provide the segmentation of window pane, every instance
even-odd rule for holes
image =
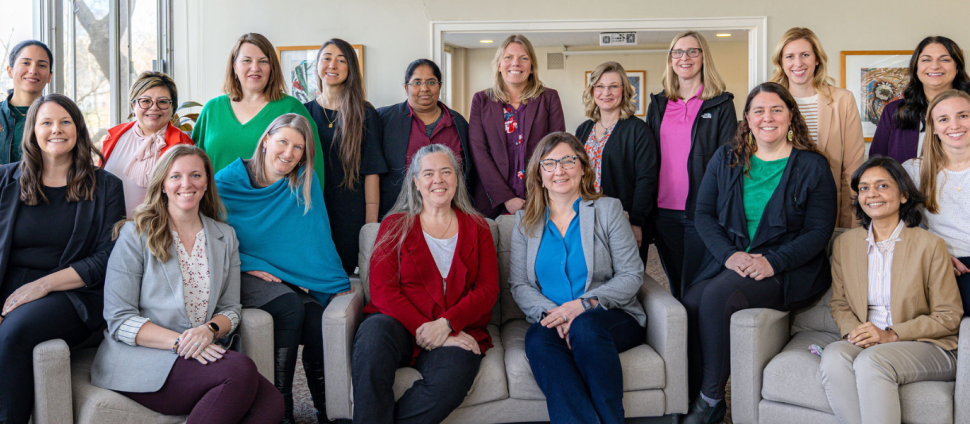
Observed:
[[[2,65],[0,69],[5,69],[9,64],[9,55],[12,49],[21,41],[33,38],[32,31],[32,7],[31,2],[19,0],[0,0],[0,47]],[[0,72],[0,101],[6,99],[8,90],[13,88],[11,80],[6,72]]]
[[[138,0],[133,6],[130,22],[131,38],[131,47],[132,81],[143,71],[162,70],[156,63],[158,56],[158,0]]]
[[[110,44],[108,15],[109,11],[109,0],[75,0],[76,13],[73,44],[75,57],[73,71],[76,93],[74,99],[84,115],[92,140],[99,141],[111,126],[111,96],[109,80],[110,58]],[[73,64],[69,62],[65,64],[69,67]]]

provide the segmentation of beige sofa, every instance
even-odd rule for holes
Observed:
[[[497,240],[500,291],[489,328],[494,346],[487,352],[475,381],[463,404],[450,415],[446,422],[467,424],[536,421],[549,421],[544,396],[534,380],[524,349],[524,337],[529,325],[511,297],[508,284],[510,243],[514,220],[512,216],[503,216],[490,223],[493,237]],[[627,417],[648,417],[687,412],[686,363],[686,313],[681,304],[653,279],[646,275],[639,296],[647,315],[646,343],[620,355],[624,378],[624,406]],[[361,232],[359,262],[362,290],[334,299],[324,313],[324,330],[327,412],[330,419],[352,418],[351,358],[354,335],[362,318],[361,311],[368,298],[369,263],[378,228],[378,224],[368,224]],[[397,399],[421,376],[414,368],[402,368],[397,371],[394,390]]]

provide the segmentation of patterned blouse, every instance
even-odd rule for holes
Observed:
[[[605,131],[605,133],[601,140],[596,141],[596,126],[594,125],[585,143],[585,149],[590,161],[591,166],[595,171],[595,177],[594,187],[597,193],[601,193],[602,152],[616,124],[615,124]]]
[[[509,165],[515,173],[508,182],[516,196],[525,199],[525,168],[527,160],[526,155],[526,145],[524,142],[524,128],[522,120],[526,116],[526,109],[532,105],[523,103],[517,109],[508,104],[504,104],[503,109],[504,126],[506,137],[509,160]]]
[[[183,295],[187,314],[191,322],[196,326],[205,323],[208,306],[210,286],[210,274],[207,255],[205,234],[203,229],[196,234],[195,241],[191,252],[187,252],[177,233],[173,231],[173,236],[176,243],[183,283]]]

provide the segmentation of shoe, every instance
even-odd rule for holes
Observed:
[[[292,388],[297,356],[298,352],[298,348],[279,348],[275,350],[274,378],[276,387],[283,396],[284,404],[284,417],[280,424],[291,424],[295,423],[293,413],[293,401]]]
[[[719,401],[712,406],[707,403],[702,397],[698,396],[697,400],[693,404],[688,414],[681,419],[681,424],[721,424],[726,414],[726,403],[723,399]]]
[[[307,379],[307,384],[316,412],[318,424],[333,424],[337,422],[329,419],[326,410],[324,365],[322,361],[318,362],[308,358],[306,350],[304,352],[302,360]]]

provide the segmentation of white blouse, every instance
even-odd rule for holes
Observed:
[[[880,329],[885,329],[893,325],[891,306],[891,271],[895,245],[900,240],[899,235],[905,224],[901,219],[892,234],[885,240],[876,242],[871,224],[868,233],[868,290],[868,313],[867,321],[871,322]]]
[[[938,213],[930,213],[920,206],[923,217],[922,227],[945,240],[950,255],[959,258],[970,256],[970,210],[970,169],[959,171],[952,171],[945,169],[937,175],[937,190],[936,197],[938,205]],[[905,162],[903,166],[918,188],[920,185],[920,169],[921,159],[915,158]],[[933,194],[923,193],[928,196]]]

